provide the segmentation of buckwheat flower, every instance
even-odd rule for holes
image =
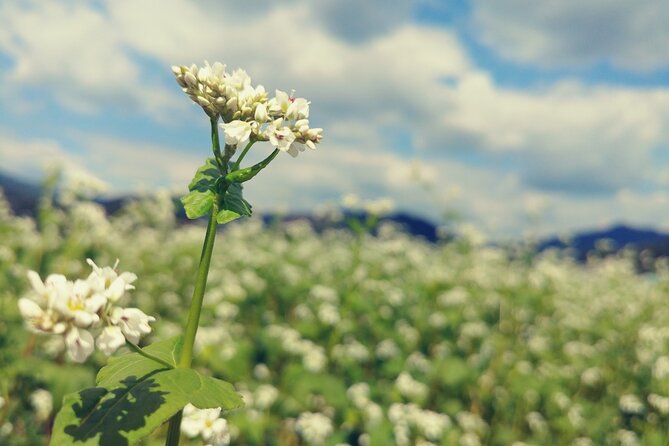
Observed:
[[[475,434],[471,432],[466,432],[460,437],[459,441],[459,445],[462,446],[480,446],[481,444],[479,437]]]
[[[322,347],[314,345],[313,344],[310,348],[306,349],[303,355],[303,366],[308,370],[314,372],[318,372],[322,371],[327,364],[327,357]]]
[[[404,396],[410,399],[424,399],[427,395],[429,390],[427,385],[412,378],[410,374],[406,372],[402,372],[396,380],[395,384],[400,393]]]
[[[225,446],[229,444],[230,440],[230,435],[228,427],[227,420],[219,418],[221,410],[220,408],[204,409],[198,409],[190,403],[184,407],[181,425],[181,430],[187,437],[192,438],[201,436],[204,441],[216,446]]]
[[[315,446],[324,444],[333,432],[333,428],[331,420],[326,416],[320,413],[305,412],[299,415],[296,424],[296,429],[306,443]]]
[[[307,119],[309,115],[309,102],[302,98],[297,98],[293,97],[294,91],[289,94],[283,91],[277,89],[275,92],[275,97],[269,101],[269,111],[275,115],[279,114],[289,120]]]
[[[619,406],[620,410],[626,413],[631,414],[642,414],[645,408],[643,403],[636,395],[630,394],[626,394],[621,396],[619,400]]]
[[[87,330],[72,326],[65,335],[65,342],[69,357],[74,361],[80,363],[85,361],[94,350],[94,340],[92,334]]]
[[[68,295],[54,301],[54,307],[65,317],[72,320],[75,325],[82,328],[87,328],[99,321],[98,311],[106,304],[107,300],[104,296],[97,294],[91,296],[91,289],[88,282],[81,280],[76,280],[69,288]]]
[[[18,302],[19,310],[22,316],[26,322],[30,330],[41,333],[45,333],[60,334],[64,333],[67,328],[67,324],[61,320],[58,314],[51,309],[44,310],[33,300],[26,298],[20,298]]]
[[[126,272],[119,274],[117,270],[119,262],[118,258],[113,267],[108,267],[99,268],[92,259],[86,259],[87,263],[94,269],[87,279],[93,293],[101,294],[108,300],[113,303],[117,302],[126,292],[135,288],[132,283],[136,281],[137,277],[134,273]]]
[[[127,340],[135,344],[139,343],[141,337],[151,332],[150,322],[154,322],[155,318],[147,315],[137,308],[126,308],[114,307],[111,312],[110,319],[113,325],[117,325],[121,330]]]
[[[254,367],[253,374],[256,379],[261,380],[267,380],[272,377],[271,376],[271,372],[269,368],[266,364],[260,363]]]
[[[65,276],[58,274],[50,274],[43,283],[41,279],[35,271],[28,271],[27,276],[32,288],[34,300],[40,305],[46,306],[50,306],[56,298],[68,294],[67,284],[67,280]]]
[[[369,402],[370,387],[367,383],[361,382],[363,383],[357,383],[351,386],[347,391],[347,396],[353,403],[357,407],[362,407]]]
[[[664,380],[669,374],[669,357],[665,356],[659,356],[655,362],[652,369],[652,374],[655,379],[660,380]]]
[[[669,414],[669,397],[667,397],[651,393],[647,399],[650,405],[660,413],[664,415]]]
[[[254,120],[261,124],[267,122],[269,118],[266,104],[260,103],[262,104],[258,104],[256,108],[254,114]]]
[[[0,438],[7,437],[10,435],[13,429],[13,425],[9,422],[8,421],[0,425]]]
[[[267,134],[269,141],[272,145],[282,151],[289,153],[291,156],[296,157],[299,151],[299,149],[291,144],[295,141],[295,136],[291,129],[288,127],[283,126],[283,119],[280,118],[271,123],[268,127]]]
[[[44,389],[37,389],[31,394],[29,398],[32,406],[35,411],[35,415],[38,421],[42,422],[48,420],[52,412],[53,408],[53,400],[52,396],[50,392]]]
[[[244,121],[236,120],[228,123],[218,124],[223,129],[225,137],[225,142],[226,144],[235,146],[241,142],[249,139],[252,129],[251,123]]]
[[[273,386],[268,384],[261,384],[256,390],[254,399],[255,403],[255,407],[261,410],[269,409],[274,403],[277,399],[279,395],[279,391]]]
[[[103,328],[96,340],[96,345],[106,356],[110,356],[120,347],[125,344],[125,338],[120,327],[116,326],[108,326]]]
[[[209,61],[205,61],[205,66],[198,69],[197,74],[197,80],[205,84],[210,85],[214,85],[219,84],[224,81],[226,75],[225,70],[227,66],[219,62],[215,62],[213,65],[209,65]]]
[[[621,446],[637,446],[639,443],[639,439],[634,431],[622,429],[617,431],[616,436]]]
[[[414,422],[419,430],[429,439],[435,441],[441,439],[447,429],[451,427],[452,423],[448,415],[428,410],[421,410],[414,418]]]

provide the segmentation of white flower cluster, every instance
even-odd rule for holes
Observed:
[[[314,372],[319,372],[323,370],[327,364],[327,356],[323,348],[309,340],[302,338],[299,332],[293,329],[277,325],[269,325],[268,332],[272,337],[280,340],[284,350],[289,353],[302,356],[303,366],[308,370]]]
[[[189,67],[173,65],[172,69],[178,83],[186,94],[195,102],[201,106],[207,115],[215,119],[220,116],[224,122],[220,126],[224,132],[226,145],[235,147],[240,143],[252,137],[258,141],[268,141],[275,147],[295,157],[306,148],[315,149],[315,145],[322,140],[322,128],[309,128],[309,101],[303,98],[296,98],[293,93],[276,90],[275,97],[269,99],[267,93],[262,85],[252,86],[251,79],[244,70],[238,69],[230,73],[226,72],[226,66],[218,61],[212,65],[206,62],[203,68],[194,64]]]
[[[304,412],[298,418],[296,424],[296,429],[300,434],[307,444],[316,446],[317,445],[323,445],[333,432],[333,426],[331,421],[327,416],[320,413]]]
[[[42,389],[36,389],[29,397],[30,401],[33,408],[35,412],[36,419],[41,422],[48,420],[52,412],[53,408],[53,398],[51,394],[48,390]]]
[[[227,420],[220,418],[221,408],[205,409],[199,409],[189,403],[183,408],[183,416],[180,428],[182,433],[191,439],[200,436],[208,446],[226,446],[230,444],[230,433]]]
[[[370,389],[367,383],[361,382],[363,383],[357,383],[351,386],[347,391],[347,396],[354,406],[361,410],[364,416],[366,423],[370,426],[376,426],[383,420],[383,411],[381,406],[370,400]]]
[[[410,445],[411,427],[413,427],[422,435],[428,439],[434,441],[439,441],[452,425],[450,418],[445,414],[422,409],[413,403],[407,404],[393,403],[388,411],[388,417],[394,426],[394,436],[397,444],[402,445]]]
[[[397,378],[395,382],[395,386],[404,397],[414,400],[422,400],[427,397],[429,390],[427,385],[414,379],[408,372],[402,372]]]
[[[65,276],[58,274],[50,274],[43,283],[37,272],[29,271],[28,276],[32,289],[28,296],[19,299],[18,304],[20,312],[31,330],[40,333],[63,336],[70,358],[76,362],[84,362],[93,352],[96,345],[105,355],[111,355],[127,341],[137,344],[143,336],[151,332],[150,322],[156,321],[154,317],[148,316],[137,308],[124,308],[117,305],[127,291],[134,289],[133,282],[138,278],[135,274],[127,272],[117,273],[118,262],[112,267],[99,268],[92,260],[87,259],[93,270],[86,280],[69,281]],[[94,343],[94,331],[97,337]]]

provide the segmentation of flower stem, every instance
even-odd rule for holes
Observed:
[[[250,139],[246,146],[244,148],[242,152],[239,156],[234,165],[232,170],[234,171],[239,169],[241,162],[251,147],[255,142],[255,140],[254,139]]]
[[[214,200],[210,216],[198,270],[187,323],[184,336],[183,347],[179,360],[178,367],[189,368],[192,362],[193,348],[196,334],[198,327],[203,300],[213,249],[216,233],[218,206],[217,200]]]
[[[181,368],[190,368],[192,362],[194,342],[199,323],[200,316],[215,238],[217,224],[216,217],[218,209],[218,203],[215,199],[211,212],[204,242],[191,303],[189,314],[186,326],[182,351],[177,366]],[[182,411],[178,411],[171,419],[170,418],[165,446],[178,446],[179,440]]]
[[[218,117],[210,117],[211,131],[212,151],[219,169],[223,174],[227,173],[227,165],[223,162],[223,158],[221,152],[219,136],[218,129]]]
[[[131,342],[126,340],[126,345],[131,349],[137,353],[147,358],[157,362],[164,365],[169,368],[174,368],[174,366],[163,360],[145,351],[141,348],[135,344]]]
[[[190,368],[192,363],[194,343],[198,327],[212,254],[216,235],[218,206],[218,196],[213,202],[199,264],[188,317],[183,338],[183,346],[177,367],[184,368]],[[180,437],[180,427],[182,416],[181,410],[170,418],[165,446],[178,446]],[[221,168],[220,159],[220,146],[217,125],[217,119],[211,118],[212,149]],[[223,172],[227,172],[227,163],[223,163]]]

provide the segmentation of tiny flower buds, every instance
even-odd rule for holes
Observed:
[[[293,90],[290,94],[281,90],[275,90],[275,97],[269,99],[263,85],[254,87],[248,74],[239,68],[230,74],[225,71],[225,65],[217,62],[212,65],[205,61],[205,66],[200,68],[195,65],[172,67],[177,82],[188,96],[204,110],[207,115],[216,120],[221,117],[224,122],[220,125],[224,133],[226,145],[231,147],[226,152],[226,159],[234,155],[234,149],[239,143],[248,139],[252,133],[257,141],[269,141],[274,147],[295,157],[307,147],[313,150],[322,138],[322,128],[309,129],[309,101],[303,98],[295,97]]]

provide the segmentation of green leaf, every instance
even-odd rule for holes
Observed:
[[[139,377],[132,375],[124,377],[112,388],[98,387],[86,389],[66,396],[63,403],[63,408],[56,417],[50,444],[55,446],[64,444],[114,446],[128,446],[134,444],[155,430],[189,402],[200,408],[213,408],[218,407],[229,410],[241,407],[244,403],[231,384],[221,380],[202,375],[192,369],[177,368],[173,369],[159,369]]]
[[[129,376],[143,376],[160,369],[166,369],[165,365],[144,356],[138,353],[131,353],[120,356],[110,358],[107,365],[102,368],[98,373],[96,379],[96,385],[109,389],[118,386],[123,379]],[[144,351],[176,367],[182,344],[182,338],[178,336],[168,339],[159,341],[143,348]]]
[[[188,187],[190,191],[199,190],[197,191],[203,192],[207,190],[213,190],[215,182],[221,175],[214,158],[207,158],[204,165],[199,167]]]
[[[186,214],[189,219],[196,219],[208,213],[212,206],[216,195],[214,191],[210,190],[207,190],[203,192],[197,190],[193,190],[181,198],[181,201],[184,206]]]
[[[252,213],[251,205],[242,197],[242,185],[238,183],[232,183],[229,186],[220,204],[219,211],[217,215],[217,222],[220,224],[224,224],[234,220],[242,216],[250,216]]]

